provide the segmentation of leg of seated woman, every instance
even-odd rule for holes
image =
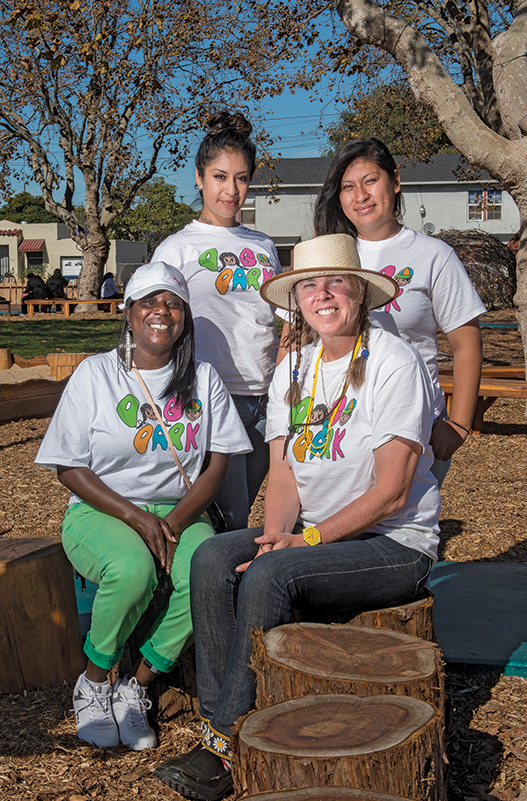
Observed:
[[[99,667],[107,670],[119,661],[124,645],[149,603],[157,583],[155,566],[151,552],[136,532],[120,520],[97,511],[86,504],[82,503],[68,508],[62,529],[62,535],[65,552],[77,571],[87,579],[99,585],[93,607],[91,628],[86,640],[85,651],[90,660]]]
[[[236,609],[233,604],[234,567],[245,560],[248,549],[247,534],[234,533],[217,538],[223,546],[228,535],[230,542],[225,549],[215,547],[216,541],[204,544],[196,553],[192,567],[192,581],[202,585],[206,580],[202,569],[206,551],[224,588],[221,595],[196,589],[192,594],[193,614],[198,662],[198,694],[203,717],[209,720],[211,729],[228,738],[235,720],[253,707],[255,694],[255,675],[249,666],[251,648],[250,632],[253,627],[267,629],[292,621],[299,609],[302,619],[309,620],[325,612],[337,612],[351,617],[364,610],[409,602],[425,584],[431,565],[429,558],[384,536],[353,540],[322,546],[283,549],[261,555],[250,566],[239,584]],[[235,537],[240,537],[238,558],[236,554]]]
[[[153,627],[148,640],[141,646],[140,651],[150,664],[162,672],[170,672],[174,667],[180,655],[192,642],[192,622],[190,608],[190,563],[194,552],[200,544],[214,535],[214,531],[205,518],[199,518],[196,522],[183,531],[175,553],[170,579],[173,589],[167,605]],[[163,518],[173,509],[173,505],[159,505],[151,510]]]

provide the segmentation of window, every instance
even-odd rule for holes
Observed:
[[[468,194],[468,219],[481,221],[494,220],[502,220],[502,191],[495,189],[482,189],[470,190]]]
[[[245,208],[241,210],[241,223],[245,225],[255,224],[255,208]]]
[[[0,276],[5,276],[9,271],[9,245],[0,245]]]

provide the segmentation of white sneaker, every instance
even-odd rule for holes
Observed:
[[[132,750],[141,750],[156,746],[157,739],[153,729],[149,726],[146,713],[151,708],[152,704],[148,698],[146,688],[140,685],[135,677],[130,678],[126,676],[122,679],[118,679],[113,686],[112,703],[113,713],[119,728],[120,741]]]
[[[119,744],[119,731],[112,712],[112,689],[111,684],[90,682],[82,672],[76,683],[73,695],[73,705],[76,717],[77,732],[80,739],[97,747],[112,747]]]

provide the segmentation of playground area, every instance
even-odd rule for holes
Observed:
[[[153,779],[152,770],[162,759],[191,747],[198,736],[198,724],[179,726],[172,722],[160,723],[158,747],[153,751],[129,752],[123,747],[103,751],[94,749],[76,739],[73,714],[70,710],[72,682],[19,695],[0,695],[0,797],[12,801],[79,801],[124,801],[135,797],[156,800],[180,797]],[[498,399],[485,414],[486,434],[472,435],[456,454],[442,490],[441,537],[440,560],[457,562],[527,563],[526,511],[527,451],[527,420],[523,400]],[[527,783],[527,678],[505,674],[493,665],[446,664],[447,691],[451,694],[451,719],[448,742],[448,801],[514,801]],[[0,427],[2,504],[0,511],[0,534],[15,536],[57,536],[68,495],[52,473],[32,464],[49,419],[14,422]],[[510,327],[483,329],[485,363],[489,365],[521,365],[524,360],[513,312],[492,312],[484,320]],[[263,489],[254,505],[251,523],[259,526],[263,515]],[[439,342],[446,367],[450,363],[444,338]]]

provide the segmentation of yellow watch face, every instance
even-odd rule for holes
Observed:
[[[319,531],[315,526],[310,526],[306,528],[302,531],[304,541],[309,545],[314,545],[321,544],[321,536]]]

